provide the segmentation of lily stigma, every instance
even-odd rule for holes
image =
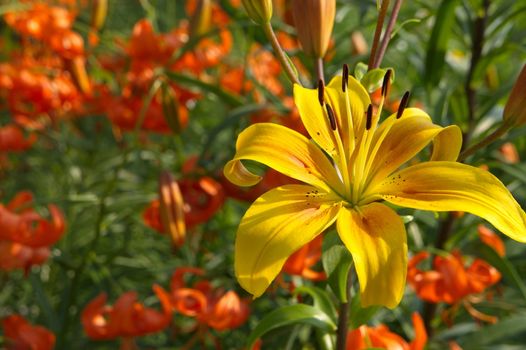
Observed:
[[[235,242],[235,274],[241,286],[255,297],[261,296],[280,271],[287,258],[336,222],[336,228],[340,238],[352,255],[360,286],[362,306],[383,305],[394,309],[403,297],[407,270],[407,239],[403,221],[390,205],[437,212],[448,211],[465,211],[485,219],[501,232],[520,242],[526,242],[526,214],[507,189],[495,176],[485,170],[456,162],[462,143],[462,131],[455,125],[444,127],[433,124],[431,117],[418,108],[407,108],[408,94],[404,95],[397,113],[380,122],[380,116],[390,80],[390,69],[384,78],[381,102],[375,113],[369,95],[360,82],[350,75],[345,64],[342,76],[335,76],[326,87],[321,82],[316,90],[294,85],[294,100],[310,139],[291,129],[272,123],[253,124],[240,133],[237,140],[235,157],[224,166],[224,175],[237,186],[253,186],[262,178],[249,171],[241,161],[256,161],[304,183],[280,186],[265,193],[250,206],[240,222]],[[429,161],[414,163],[414,157],[432,142],[433,146]]]

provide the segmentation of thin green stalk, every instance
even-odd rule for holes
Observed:
[[[347,302],[343,302],[340,304],[339,311],[337,331],[336,350],[345,350],[346,348],[348,327],[349,313],[349,305],[351,301],[352,275],[353,267],[351,264],[348,272],[346,289],[347,291]]]
[[[477,151],[485,147],[494,142],[504,135],[508,131],[510,127],[509,123],[503,123],[500,127],[480,141],[474,144],[462,152],[459,157],[458,161],[462,162],[468,157],[473,154]]]
[[[267,38],[270,42],[271,46],[272,46],[276,56],[280,62],[281,66],[285,71],[290,81],[301,86],[302,86],[301,82],[299,81],[291,62],[281,47],[273,30],[271,23],[267,22],[262,26]]]

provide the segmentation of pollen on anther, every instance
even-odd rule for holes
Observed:
[[[406,91],[403,96],[400,102],[396,117],[396,119],[399,119],[402,115],[404,111],[407,106],[409,101],[410,93],[409,91]]]
[[[347,64],[344,64],[343,66],[342,79],[342,91],[345,93],[348,85],[349,73],[349,68]]]
[[[335,116],[333,111],[329,104],[325,104],[329,120],[332,130],[336,130],[337,127],[336,122]]]
[[[369,130],[371,128],[372,124],[373,108],[372,104],[369,104],[367,111],[366,128],[366,130]]]
[[[318,82],[318,99],[321,106],[325,105],[324,104],[324,84],[322,80],[320,79]]]

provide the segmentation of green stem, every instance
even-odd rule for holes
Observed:
[[[339,311],[337,333],[336,350],[346,350],[347,334],[348,330],[349,308],[349,304],[351,300],[352,274],[353,268],[351,264],[348,272],[346,289],[347,291],[347,301],[340,304]]]
[[[462,152],[459,157],[457,161],[463,161],[469,156],[473,154],[477,151],[496,141],[508,131],[510,127],[509,123],[503,123],[500,127],[480,141],[471,146]]]
[[[273,30],[271,23],[268,22],[262,25],[264,31],[270,43],[274,50],[275,54],[280,62],[282,67],[287,75],[291,82],[302,86],[296,75],[295,71],[292,66],[292,64],[281,47]]]
[[[316,69],[318,80],[320,80],[325,84],[324,72],[323,59],[324,58],[317,58],[316,61]]]

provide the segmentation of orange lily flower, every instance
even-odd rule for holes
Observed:
[[[430,254],[427,252],[422,252],[414,256],[409,262],[408,267],[407,280],[420,298],[426,301],[434,303],[443,302],[449,304],[453,304],[453,308],[449,311],[454,312],[457,308],[461,303],[473,317],[480,320],[492,323],[498,321],[495,317],[481,313],[472,306],[472,302],[476,302],[479,300],[472,294],[477,294],[482,292],[489,287],[497,283],[501,278],[501,274],[492,266],[480,259],[474,259],[470,266],[465,269],[463,259],[459,252],[457,251],[444,257],[438,256],[434,257],[433,270],[429,271],[422,271],[416,266],[422,261],[428,258]],[[443,317],[446,322],[451,323],[450,312],[444,312]]]
[[[89,338],[96,340],[108,340],[123,337],[123,343],[121,349],[130,347],[130,338],[137,337],[158,332],[166,328],[171,321],[172,315],[172,309],[169,294],[160,286],[154,284],[153,289],[161,304],[162,312],[146,307],[137,301],[137,293],[132,291],[122,294],[118,299],[113,306],[106,305],[107,295],[103,293],[91,301],[84,309],[81,316],[81,320],[85,331]]]
[[[26,137],[23,132],[21,128],[13,124],[9,124],[0,128],[0,152],[17,152],[24,151],[30,148],[37,139],[36,135],[31,133]]]
[[[504,161],[511,164],[515,164],[520,162],[520,158],[517,150],[514,144],[510,142],[505,142],[499,149],[499,151]]]
[[[384,324],[374,327],[370,327],[363,325],[356,329],[349,332],[347,336],[347,350],[358,350],[374,348],[392,350],[423,350],[427,342],[427,335],[423,321],[418,313],[413,313],[412,318],[415,334],[415,338],[409,343],[397,334],[393,333]]]
[[[65,230],[65,226],[63,214],[54,204],[49,204],[48,209],[52,220],[47,220],[43,218],[35,211],[28,207],[32,204],[33,197],[30,192],[23,191],[18,193],[7,206],[0,204],[0,240],[7,240],[25,245],[31,247],[39,247],[48,246],[53,244],[60,239]]]
[[[426,259],[431,255],[427,252],[421,252],[413,257],[409,263],[408,268],[408,281],[421,299],[434,303],[443,302],[450,304],[456,303],[468,295],[481,292],[485,289],[497,283],[501,277],[500,273],[492,266],[480,259],[475,259],[469,267],[465,269],[463,259],[458,251],[444,257],[438,255],[434,259],[433,270],[429,271],[423,271],[416,267],[422,261]]]
[[[192,179],[184,179],[178,182],[178,185],[183,198],[184,206],[184,218],[185,224],[188,229],[207,221],[222,207],[225,197],[222,186],[216,181],[209,177],[204,176],[196,180]],[[164,233],[168,232],[161,219],[161,204],[159,200],[153,200],[143,212],[143,219],[146,225],[160,233]]]
[[[478,234],[482,242],[491,247],[502,257],[505,256],[506,252],[505,247],[503,242],[498,235],[496,235],[494,231],[482,224],[478,224]]]
[[[34,265],[41,265],[47,260],[50,255],[50,249],[46,247],[33,248],[25,245],[9,241],[0,240],[0,270],[9,271],[16,269],[23,269],[27,273],[29,272],[29,268]]]
[[[20,315],[14,314],[7,317],[2,320],[2,325],[6,342],[6,350],[52,350],[55,343],[55,335],[45,327],[32,325]]]
[[[321,281],[326,279],[326,274],[322,271],[320,272],[312,270],[311,268],[318,263],[322,255],[322,249],[323,235],[318,235],[315,239],[305,245],[289,257],[285,263],[283,270],[285,272],[292,275],[297,275],[313,281]]]
[[[171,280],[171,290],[174,309],[183,314],[190,317],[195,317],[199,324],[210,327],[219,331],[223,330],[236,328],[242,325],[248,319],[249,313],[248,300],[242,299],[233,291],[224,292],[220,290],[213,290],[208,281],[200,281],[194,284],[192,288],[186,286],[183,279],[184,275],[189,273],[202,276],[205,272],[201,269],[190,267],[183,267],[176,269]]]

